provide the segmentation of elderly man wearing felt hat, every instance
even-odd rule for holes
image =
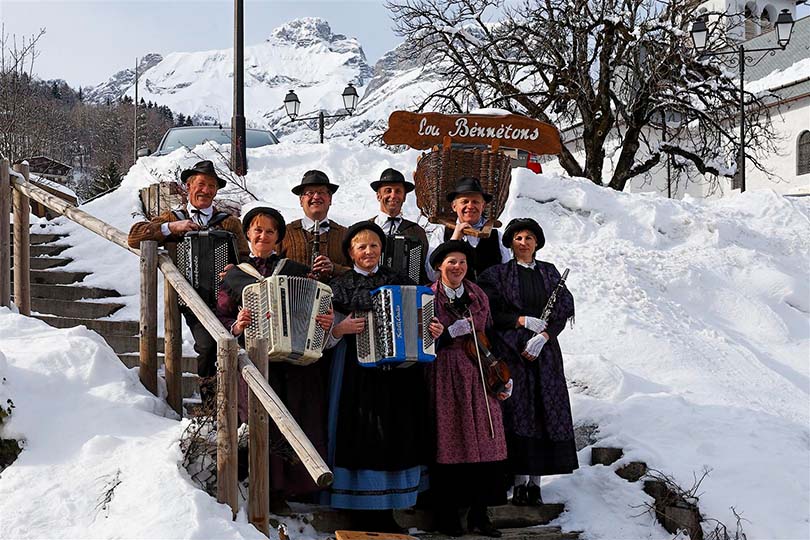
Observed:
[[[186,185],[188,193],[188,201],[185,207],[165,212],[148,221],[136,223],[130,229],[127,240],[130,247],[139,248],[142,241],[153,240],[161,244],[167,241],[179,241],[185,233],[201,229],[214,228],[225,230],[235,235],[240,260],[247,260],[250,250],[239,219],[228,214],[217,210],[213,204],[217,191],[226,185],[226,181],[218,176],[212,162],[204,159],[181,173],[181,179]],[[198,374],[201,379],[201,393],[204,400],[213,399],[214,395],[216,371],[216,342],[191,311],[183,308],[183,314],[195,340],[194,348],[198,355]]]
[[[321,281],[328,281],[333,275],[345,272],[349,268],[341,247],[341,240],[347,228],[327,218],[333,195],[340,186],[331,183],[327,175],[318,169],[305,172],[299,185],[293,187],[291,191],[299,197],[299,201],[305,216],[288,224],[281,250],[284,257],[310,267],[312,271]],[[319,222],[320,241],[319,246],[319,256],[312,260],[315,221]]]
[[[455,230],[440,225],[433,232],[429,240],[429,246],[428,261],[433,250],[442,243],[452,239],[465,241],[472,247],[475,255],[475,261],[466,278],[473,281],[488,267],[508,261],[511,257],[510,251],[501,244],[498,231],[494,228],[488,238],[482,238],[464,235],[464,231],[467,227],[481,231],[486,221],[484,210],[486,203],[492,200],[492,195],[484,191],[478,179],[470,177],[462,177],[457,181],[453,190],[447,194],[447,200],[452,203],[452,207],[457,217]],[[426,267],[427,274],[431,281],[435,281],[436,273],[429,263]]]
[[[382,173],[379,180],[371,182],[371,188],[376,192],[376,196],[379,203],[379,213],[367,221],[373,222],[383,230],[387,238],[402,236],[415,240],[422,246],[419,267],[421,271],[418,280],[419,284],[427,284],[428,280],[425,270],[425,264],[428,247],[428,241],[424,229],[416,223],[403,217],[402,208],[408,193],[414,190],[414,184],[407,181],[401,172],[392,168],[387,168]],[[383,261],[389,260],[390,254],[385,252],[391,242],[386,242],[383,255]],[[407,268],[395,268],[400,272],[407,275]]]

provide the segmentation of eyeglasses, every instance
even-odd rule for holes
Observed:
[[[309,190],[301,192],[301,196],[304,197],[311,198],[317,195],[323,197],[327,197],[331,195],[331,192],[327,190]]]

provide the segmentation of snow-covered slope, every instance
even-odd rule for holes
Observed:
[[[712,470],[701,486],[700,509],[707,516],[735,525],[732,507],[746,519],[743,526],[748,538],[808,538],[810,525],[810,198],[785,198],[768,191],[752,191],[718,200],[670,200],[643,194],[616,193],[583,180],[517,170],[503,222],[514,216],[533,216],[544,226],[547,242],[539,257],[571,270],[569,286],[576,300],[576,323],[560,335],[576,424],[598,424],[598,443],[624,447],[626,456],[613,467],[588,467],[590,448],[580,451],[581,468],[572,475],[545,479],[543,499],[568,506],[557,522],[567,530],[583,530],[587,538],[663,538],[668,536],[639,506],[652,500],[636,485],[620,479],[611,470],[630,460],[642,460],[689,488],[706,467]],[[159,416],[164,409],[144,393],[112,354],[87,331],[55,331],[6,312],[0,312],[0,349],[5,354],[0,399],[13,398],[17,407],[8,430],[31,440],[18,461],[0,479],[0,537],[29,536],[111,537],[117,535],[173,536],[181,525],[166,522],[167,507],[182,501],[188,522],[197,523],[185,536],[202,536],[208,527],[219,536],[245,536],[244,522],[223,522],[224,510],[192,487],[176,467],[179,426]],[[282,144],[250,151],[249,189],[293,219],[301,216],[297,198],[289,191],[306,169],[321,168],[340,186],[329,216],[346,225],[373,215],[377,205],[368,183],[389,165],[411,173],[419,152],[394,153],[354,142],[330,141],[323,145]],[[62,254],[78,259],[67,268],[95,270],[91,284],[122,289],[128,317],[137,318],[137,259],[90,233],[62,222],[52,228],[70,233],[77,246]],[[99,490],[63,501],[62,490],[44,490],[42,476],[56,477],[65,491],[122,468],[122,489],[145,484],[132,476],[131,453],[142,449],[153,458],[138,461],[144,478],[161,478],[162,491],[149,491],[139,502],[139,514],[153,519],[154,527],[134,523],[123,502],[115,500],[103,526],[88,521]],[[116,192],[88,204],[85,209],[126,231],[133,221],[137,189],[153,181],[151,174],[194,163],[200,158],[180,151],[161,158],[141,158]],[[25,533],[27,522],[44,523],[49,517],[36,512],[42,505],[59,509],[50,533]],[[93,454],[98,468],[82,471],[83,450],[74,450],[65,458],[46,447],[92,448],[103,446]],[[57,424],[40,425],[44,406],[50,414],[83,421],[80,429]],[[69,393],[54,392],[53,380],[29,375],[35,371],[66,372],[57,379],[70,382]],[[92,399],[102,419],[97,422],[84,404]],[[405,211],[413,219],[418,212],[411,197]],[[197,154],[217,160],[216,152],[200,147]],[[106,374],[104,378],[72,376],[73,372]],[[106,418],[119,414],[127,421],[122,424]],[[73,346],[53,347],[54,339]]]
[[[89,103],[104,104],[108,102],[115,102],[125,95],[126,91],[134,86],[135,78],[135,70],[132,68],[126,68],[114,74],[106,81],[94,87],[88,87],[84,89],[85,93],[85,101]],[[163,57],[157,53],[150,53],[139,59],[138,66],[138,71],[139,81],[143,74],[163,60]]]

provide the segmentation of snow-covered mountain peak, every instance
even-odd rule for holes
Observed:
[[[333,34],[330,25],[326,20],[316,17],[305,17],[290,21],[273,30],[268,41],[281,41],[303,47],[307,47],[322,42],[330,43],[341,40],[345,40],[347,36],[340,34]]]

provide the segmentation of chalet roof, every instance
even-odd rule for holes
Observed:
[[[63,176],[67,176],[72,171],[72,167],[68,165],[53,159],[46,156],[34,156],[25,160],[29,163],[31,173],[46,174]]]

